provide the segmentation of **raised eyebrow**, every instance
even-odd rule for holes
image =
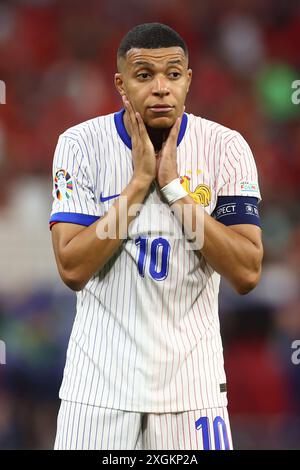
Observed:
[[[154,67],[156,66],[152,63],[151,63],[144,61],[138,61],[133,63],[133,67],[135,67],[143,65],[150,67]]]
[[[149,67],[151,67],[155,68],[155,64],[147,62],[148,61],[138,61],[133,63],[133,67],[135,68],[142,65]],[[168,62],[167,65],[173,64],[171,65],[177,64],[183,66],[183,64],[181,60],[180,59],[178,60],[173,60]]]
[[[172,64],[177,64],[183,66],[183,64],[181,60],[179,59],[177,60],[175,60],[169,61],[167,65]]]

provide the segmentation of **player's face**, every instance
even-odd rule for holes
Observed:
[[[177,118],[182,112],[188,90],[191,82],[192,70],[188,68],[188,62],[183,50],[179,47],[167,47],[169,48],[151,49],[141,49],[133,48],[128,51],[126,60],[123,65],[122,72],[115,75],[115,84],[121,95],[125,94],[133,106],[134,110],[140,113],[146,125],[155,128],[168,128],[172,126]],[[158,109],[157,105],[168,105],[168,107]]]

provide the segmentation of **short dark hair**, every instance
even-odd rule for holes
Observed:
[[[177,46],[182,48],[187,58],[188,56],[188,50],[186,44],[177,32],[165,24],[159,23],[144,23],[136,26],[129,31],[127,33],[122,39],[117,52],[117,58],[118,70],[120,59],[125,59],[127,51],[133,48],[142,48],[151,49],[171,47],[175,47]]]

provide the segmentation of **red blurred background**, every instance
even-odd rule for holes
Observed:
[[[262,281],[255,291],[245,297],[236,296],[226,283],[221,284],[220,313],[229,391],[229,404],[235,447],[246,449],[273,448],[300,448],[300,366],[292,363],[292,342],[300,337],[300,104],[292,103],[293,82],[300,79],[300,7],[298,1],[272,0],[211,0],[205,3],[194,0],[108,0],[38,0],[6,1],[0,2],[0,79],[6,83],[6,104],[0,105],[0,254],[2,275],[0,281],[0,339],[6,343],[6,364],[0,365],[0,449],[52,448],[58,407],[58,390],[65,358],[66,346],[75,310],[75,294],[63,286],[58,276],[54,262],[48,225],[51,202],[51,172],[53,153],[59,134],[69,127],[97,115],[111,113],[123,107],[113,83],[118,45],[124,34],[136,24],[155,21],[165,23],[177,30],[188,44],[193,80],[185,110],[240,131],[252,148],[257,164],[263,201],[260,209],[263,222],[265,253]]]

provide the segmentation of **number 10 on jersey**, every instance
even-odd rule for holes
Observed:
[[[138,271],[141,276],[145,278],[145,269],[147,257],[150,256],[149,273],[152,278],[157,281],[161,281],[165,279],[168,275],[169,264],[170,244],[167,240],[161,237],[151,240],[147,237],[139,237],[135,240],[135,244],[139,247],[138,266]]]

